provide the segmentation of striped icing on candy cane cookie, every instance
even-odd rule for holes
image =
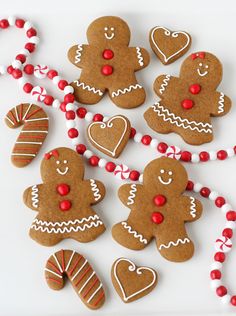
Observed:
[[[49,122],[48,116],[44,110],[40,107],[34,104],[24,103],[26,104],[20,104],[10,110],[5,117],[5,121],[8,127],[12,128],[23,127],[17,139],[12,151],[11,158],[13,164],[17,167],[24,167],[28,165],[35,158],[48,134]]]
[[[45,276],[49,287],[54,290],[61,290],[64,286],[64,280],[65,276],[69,279],[75,290],[79,296],[86,306],[92,309],[98,309],[104,304],[105,300],[105,294],[103,286],[96,273],[91,266],[88,261],[80,254],[74,251],[70,250],[64,250],[62,249],[51,256],[47,261],[45,268]]]

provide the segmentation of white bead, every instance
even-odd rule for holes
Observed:
[[[230,303],[231,299],[231,295],[227,294],[225,295],[222,297],[221,296],[221,301],[224,305],[228,305]]]
[[[215,279],[216,280],[211,280],[211,288],[214,289],[218,288],[221,284],[221,280]]]
[[[229,228],[233,230],[235,229],[236,225],[234,221],[227,221],[225,225],[225,228]]]
[[[71,140],[73,145],[75,146],[79,144],[80,142],[79,137],[77,137],[72,139]]]
[[[213,201],[217,199],[216,198],[220,195],[215,191],[212,191],[209,196],[209,199]]]
[[[110,118],[106,116],[104,116],[103,121],[103,122],[107,122]]]
[[[2,75],[6,73],[7,71],[7,70],[6,66],[2,65],[1,67],[0,65],[0,74],[2,74]]]
[[[202,190],[203,185],[200,183],[195,183],[193,189],[194,192],[200,192],[201,188]]]
[[[66,106],[66,111],[68,111],[73,110],[73,112],[76,108],[74,104],[72,103],[68,103]]]
[[[193,152],[191,159],[192,162],[194,163],[198,163],[200,160],[199,155],[194,153]]]
[[[36,36],[31,36],[33,37],[29,38],[29,42],[37,45],[39,42],[39,38]]]
[[[226,150],[226,151],[228,155],[228,157],[232,157],[236,154],[235,153],[233,148],[230,148]]]
[[[134,140],[136,143],[140,143],[143,135],[140,133],[136,133],[134,137]]]
[[[74,88],[73,87],[68,85],[68,86],[65,87],[63,91],[65,94],[74,93]]]
[[[61,103],[60,102],[58,99],[55,99],[52,104],[52,107],[55,108],[59,108]]]
[[[211,266],[211,270],[218,270],[222,269],[222,265],[223,266],[221,262],[216,261],[212,263]]]
[[[17,81],[20,87],[24,86],[27,81],[27,79],[23,77],[22,77],[17,80]]]
[[[90,156],[93,156],[93,152],[89,150],[87,150],[84,152],[84,156],[88,159],[92,157]]]
[[[138,179],[140,183],[143,183],[143,174],[140,174],[139,179]]]
[[[30,53],[27,49],[23,48],[25,49],[21,49],[19,52],[19,54],[24,54],[22,55],[29,56],[30,54]]]
[[[152,139],[150,145],[152,148],[157,148],[157,146],[159,143],[157,139]]]
[[[106,160],[101,158],[98,163],[98,165],[100,168],[104,168],[106,166],[107,162]]]
[[[89,112],[87,112],[85,116],[85,120],[88,122],[91,122],[93,119],[93,113]]]
[[[57,85],[61,79],[61,77],[59,76],[55,76],[55,78],[54,76],[52,80],[55,85]]]
[[[68,129],[73,128],[76,126],[76,122],[73,120],[67,120],[66,123],[66,125]]]
[[[212,160],[213,161],[217,159],[217,155],[215,151],[211,151],[209,152],[210,160]]]
[[[232,210],[232,206],[229,204],[228,203],[224,204],[221,208],[222,212],[226,214],[228,211]]]
[[[12,67],[15,68],[21,69],[20,68],[22,67],[22,63],[18,60],[14,60],[12,63]]]
[[[10,26],[14,26],[16,21],[16,17],[14,16],[10,16],[9,15],[8,20]]]
[[[24,28],[27,32],[31,27],[32,29],[32,24],[28,21],[27,20],[24,24]]]

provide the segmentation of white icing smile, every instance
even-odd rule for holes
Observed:
[[[108,28],[110,27],[105,27],[104,30],[105,31],[104,34],[105,38],[109,40],[113,39],[115,35],[114,31],[114,27]]]
[[[61,168],[57,168],[56,170],[58,174],[62,175],[66,175],[69,170],[69,167],[66,167],[63,171]],[[58,165],[62,162],[58,160],[56,162],[57,166]],[[63,163],[66,164],[67,164],[67,160],[64,160]]]
[[[206,76],[208,73],[208,71],[201,68],[204,67],[206,69],[207,69],[210,67],[207,65],[204,66],[202,63],[199,63],[200,68],[197,69],[198,75],[202,77]]]
[[[164,185],[168,185],[174,180],[170,177],[167,179],[169,180],[163,180],[162,176],[158,176],[158,180]],[[169,177],[170,176],[173,174],[172,171],[168,171],[168,172],[163,169],[161,169],[160,172],[162,174],[166,173],[164,172],[168,173]]]

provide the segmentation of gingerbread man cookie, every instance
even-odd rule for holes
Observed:
[[[149,54],[145,49],[138,47],[128,47],[130,39],[130,31],[128,25],[121,18],[113,16],[105,16],[97,19],[90,25],[87,31],[88,44],[84,45],[76,45],[70,48],[68,55],[69,60],[76,66],[82,69],[80,78],[71,83],[74,89],[75,99],[79,102],[86,104],[94,104],[99,102],[107,89],[111,100],[118,106],[124,108],[133,108],[139,106],[145,102],[145,92],[143,88],[137,81],[135,76],[135,72],[147,66],[149,62]]]
[[[41,164],[41,176],[44,183],[32,186],[25,190],[23,198],[26,205],[38,213],[31,226],[30,231],[30,236],[39,243],[46,246],[52,246],[66,238],[72,238],[81,242],[88,242],[95,239],[104,232],[105,227],[102,221],[94,211],[91,206],[102,200],[105,195],[105,187],[101,182],[93,179],[83,180],[84,174],[84,169],[81,157],[74,151],[68,148],[57,148],[46,154]]]
[[[145,168],[144,173],[143,184],[126,184],[120,187],[118,194],[120,199],[124,205],[128,207],[131,211],[127,220],[113,226],[112,233],[114,239],[122,245],[130,249],[139,250],[145,248],[155,237],[157,247],[161,255],[168,260],[178,262],[184,261],[190,259],[194,252],[194,246],[187,234],[185,226],[185,222],[192,222],[196,220],[201,216],[202,210],[202,206],[200,202],[193,197],[186,196],[182,195],[185,190],[188,181],[188,177],[185,168],[176,160],[165,157],[161,157],[149,163]]]
[[[188,143],[194,145],[198,145],[212,141],[213,137],[213,130],[211,121],[211,117],[222,116],[229,112],[231,105],[231,100],[223,93],[215,90],[220,83],[222,78],[222,66],[217,57],[210,53],[202,52],[192,54],[186,58],[181,67],[180,73],[180,77],[173,77],[169,75],[162,75],[157,78],[154,83],[154,89],[156,93],[162,100],[156,103],[145,112],[144,117],[150,127],[157,132],[164,133],[176,132]]]

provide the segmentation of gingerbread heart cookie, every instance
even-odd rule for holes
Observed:
[[[90,139],[91,144],[95,146],[99,150],[105,154],[113,158],[117,158],[121,153],[125,147],[129,139],[131,130],[131,125],[128,119],[124,116],[120,115],[116,115],[111,118],[105,122],[94,122],[89,125],[87,130],[89,141]]]
[[[158,279],[157,274],[154,270],[148,267],[137,267],[131,260],[124,258],[118,258],[114,263],[112,267],[111,274],[112,282],[114,287],[118,294],[125,303],[128,303],[136,300],[148,294],[154,289],[157,284]]]
[[[165,27],[159,26],[155,26],[150,32],[149,39],[151,47],[153,51],[164,65],[170,64],[186,53],[190,47],[191,43],[191,36],[187,32],[181,31],[171,31]]]

